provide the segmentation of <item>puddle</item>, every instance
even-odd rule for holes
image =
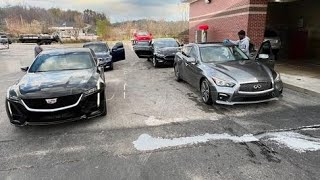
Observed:
[[[222,134],[207,134],[195,136],[174,138],[172,139],[167,139],[159,137],[153,137],[147,134],[141,134],[137,140],[133,142],[135,148],[140,151],[150,151],[159,149],[179,146],[186,145],[192,145],[200,143],[206,143],[210,141],[223,140],[230,140],[236,143],[256,142],[260,142],[260,140],[274,142],[281,147],[282,146],[286,147],[295,151],[301,153],[309,151],[316,151],[320,150],[320,139],[308,136],[295,132],[269,132],[271,133],[266,133],[255,136],[252,134],[246,134],[242,136],[233,136],[226,133]]]

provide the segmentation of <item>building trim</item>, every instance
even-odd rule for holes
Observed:
[[[202,22],[210,20],[221,19],[226,18],[239,16],[244,15],[266,15],[267,13],[268,12],[256,11],[253,11],[249,12],[244,12],[233,14],[232,14],[221,16],[212,17],[203,19],[193,20],[188,21],[191,23],[195,23]]]
[[[219,16],[221,14],[232,14],[236,13],[234,11],[242,10],[247,11],[249,10],[254,11],[260,11],[259,7],[260,9],[261,7],[261,11],[267,11],[267,5],[265,4],[248,4],[250,5],[245,5],[236,7],[221,11],[217,11],[215,12],[202,15],[193,17],[190,17],[190,21],[196,20],[200,18],[209,18],[215,16]]]

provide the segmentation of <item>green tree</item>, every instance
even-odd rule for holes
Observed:
[[[107,38],[107,35],[110,29],[110,22],[108,20],[104,19],[105,20],[97,19],[96,22],[96,27],[97,35],[101,37],[102,38]]]

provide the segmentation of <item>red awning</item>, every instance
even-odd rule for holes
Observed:
[[[201,30],[208,30],[209,28],[210,27],[206,24],[201,24],[203,25],[199,25],[198,29]]]

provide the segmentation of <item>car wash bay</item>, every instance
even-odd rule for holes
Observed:
[[[320,64],[319,57],[320,59],[320,22],[318,18],[320,14],[319,10],[320,8],[320,1],[314,0],[275,0],[268,3],[266,26],[266,29],[270,29],[276,32],[280,38],[282,42],[282,46],[280,52],[280,58],[284,59],[288,59],[288,62],[293,63],[304,64],[308,63],[315,64]]]

